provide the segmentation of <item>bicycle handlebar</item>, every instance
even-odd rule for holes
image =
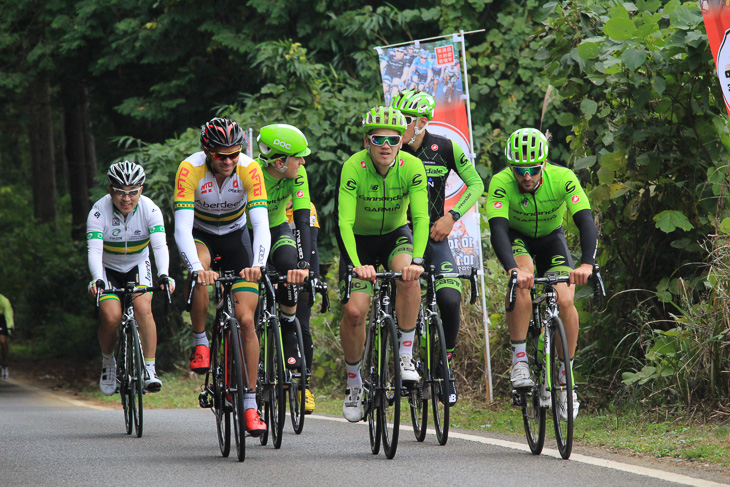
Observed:
[[[341,298],[341,304],[345,304],[349,301],[351,292],[352,279],[357,277],[356,273],[354,272],[354,268],[351,264],[347,266],[347,270],[345,278],[345,289],[342,297]],[[384,272],[375,274],[375,280],[390,280],[401,279],[402,275],[403,274],[399,272],[388,271]]]
[[[122,288],[111,288],[105,289],[105,284],[103,280],[97,280],[96,283],[97,289],[96,302],[96,306],[99,307],[100,299],[102,295],[114,294],[120,296],[120,298],[126,294],[143,294],[147,292],[152,292],[158,289],[157,287],[147,286],[137,286],[137,284],[133,282],[129,282]]]
[[[594,302],[599,302],[601,297],[605,296],[605,287],[600,272],[600,267],[594,263],[592,275],[588,279],[593,283],[594,291],[593,296]],[[506,312],[512,312],[516,303],[517,281],[517,271],[513,269],[508,284]],[[534,278],[534,286],[540,285],[543,286],[551,286],[560,283],[570,283],[570,276],[559,276],[552,272],[548,272],[545,277],[539,278]]]
[[[469,274],[454,273],[443,273],[435,274],[435,266],[431,265],[424,272],[421,277],[423,279],[428,280],[432,275],[434,280],[449,278],[453,278],[465,280],[469,280],[471,284],[470,297],[470,304],[475,304],[477,298],[480,294],[477,279],[478,271],[476,267],[471,267],[471,270]]]

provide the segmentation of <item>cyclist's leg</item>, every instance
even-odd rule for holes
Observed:
[[[529,387],[535,385],[527,366],[526,340],[532,308],[530,290],[517,288],[516,293],[516,300],[514,310],[506,313],[512,351],[512,370],[510,379],[514,388]],[[530,273],[534,273],[534,265],[526,239],[510,231],[510,236],[515,262],[520,270]]]
[[[139,333],[144,356],[145,360],[154,360],[156,352],[157,340],[156,327],[151,307],[152,297],[152,293],[146,293],[141,295],[135,296],[133,302],[135,317],[139,325]],[[149,260],[138,266],[139,286],[152,286],[151,268]]]
[[[190,313],[193,333],[204,333],[207,317],[209,300],[208,287],[203,285],[196,285],[193,292],[192,305]],[[207,245],[200,240],[196,239],[196,248],[199,259],[204,269],[209,269],[211,262],[211,254]]]
[[[455,347],[460,326],[461,310],[461,280],[454,278],[438,279],[435,284],[437,303],[444,331],[446,348],[450,360]],[[437,273],[450,273],[459,271],[448,243],[448,238],[437,242],[429,239],[426,264],[435,265]]]
[[[304,346],[304,354],[306,361],[307,367],[311,370],[313,362],[313,341],[310,330],[310,326],[311,308],[308,304],[309,297],[307,292],[302,292],[299,296],[296,315],[301,327]],[[311,270],[316,278],[320,278],[319,267],[318,251],[317,247],[318,227],[310,227],[311,243],[311,254],[310,258]]]
[[[395,309],[399,328],[403,332],[412,332],[415,328],[421,300],[420,280],[404,281],[396,280],[397,294]],[[403,226],[389,234],[386,250],[388,254],[388,267],[395,272],[399,272],[412,261],[413,239],[411,231],[407,226]]]
[[[300,365],[298,346],[294,320],[296,319],[298,286],[280,285],[276,291],[276,299],[279,304],[280,314],[281,331],[285,356],[284,360],[288,367],[297,369]],[[279,274],[286,275],[289,270],[297,269],[298,255],[297,245],[290,226],[285,222],[279,226],[271,228],[272,242],[270,254],[270,259]]]

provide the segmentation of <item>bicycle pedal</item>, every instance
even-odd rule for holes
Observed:
[[[201,392],[198,398],[199,404],[201,408],[212,408],[213,404],[211,400],[210,401],[210,396],[205,392]]]

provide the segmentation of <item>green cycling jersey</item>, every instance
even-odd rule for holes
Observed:
[[[276,227],[289,220],[286,213],[288,200],[291,198],[293,211],[303,209],[310,210],[310,196],[307,173],[304,165],[300,165],[295,179],[277,179],[272,176],[265,170],[262,171],[265,186],[267,193],[267,205],[269,217],[269,224],[271,228]],[[266,163],[256,158],[262,168],[266,166]]]
[[[423,258],[428,238],[429,226],[427,182],[423,163],[417,158],[402,151],[399,152],[393,165],[384,177],[378,173],[367,150],[362,150],[352,156],[343,164],[339,176],[336,207],[339,235],[351,261],[356,267],[361,265],[357,255],[355,235],[381,235],[389,233],[407,224],[407,211],[410,204],[414,238],[413,251],[413,258]]]
[[[539,238],[549,234],[562,225],[566,207],[572,216],[580,210],[591,208],[588,199],[575,174],[568,168],[548,163],[543,170],[541,183],[534,192],[521,192],[513,172],[509,167],[496,174],[492,179],[489,185],[487,204],[488,219],[501,217],[509,220],[509,227],[528,237]]]

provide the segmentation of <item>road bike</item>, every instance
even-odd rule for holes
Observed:
[[[383,451],[388,459],[392,459],[396,453],[399,434],[400,417],[401,381],[399,358],[399,338],[393,311],[395,300],[395,280],[401,278],[401,273],[389,271],[376,274],[370,312],[367,324],[366,339],[362,361],[363,401],[363,419],[368,421],[371,450],[376,456],[379,452],[382,438]],[[346,277],[345,290],[342,300],[343,305],[349,300],[354,274],[353,267],[349,265]]]
[[[530,387],[513,390],[513,402],[522,409],[523,422],[529,447],[532,453],[536,455],[541,454],[544,444],[546,425],[546,409],[551,408],[557,445],[562,459],[568,459],[572,451],[574,424],[572,396],[575,389],[574,379],[569,361],[565,361],[565,383],[559,380],[561,354],[568,350],[568,343],[563,323],[560,318],[555,284],[569,282],[569,276],[561,276],[553,272],[547,272],[544,278],[535,278],[531,292],[532,302],[532,318],[529,324],[527,338],[527,362],[534,385]],[[510,276],[507,295],[507,312],[513,311],[516,300],[517,274],[514,270]],[[595,265],[591,279],[594,287],[594,300],[606,295],[598,265]],[[560,403],[561,395],[565,397],[566,413],[565,420],[560,416]]]
[[[105,283],[99,279],[96,284],[98,290],[96,304],[98,309],[100,296],[113,294],[118,296],[121,302],[122,316],[118,331],[118,340],[116,352],[116,367],[117,389],[120,394],[124,415],[126,433],[131,435],[133,428],[137,437],[141,437],[143,432],[143,405],[144,385],[147,375],[137,322],[134,315],[133,299],[137,296],[147,292],[152,292],[160,288],[145,286],[138,286],[136,282],[127,282],[123,288],[114,288],[104,289]],[[167,293],[168,304],[170,301],[169,290],[166,283],[164,287]]]
[[[245,422],[244,395],[251,390],[248,384],[246,366],[239,321],[235,318],[235,306],[236,300],[233,290],[233,285],[242,279],[232,271],[223,271],[215,282],[215,300],[216,312],[210,341],[211,361],[210,367],[205,376],[205,382],[198,398],[200,407],[211,409],[215,415],[219,447],[223,457],[228,457],[230,453],[232,431],[235,439],[237,458],[239,462],[245,461],[245,438],[246,426]],[[188,304],[190,306],[194,287],[197,281],[197,272],[193,272]]]
[[[285,363],[279,307],[276,297],[275,286],[286,284],[287,278],[274,270],[262,270],[262,279],[260,284],[259,303],[257,310],[256,332],[258,336],[261,349],[258,371],[259,383],[258,393],[260,407],[263,407],[263,417],[269,428],[260,438],[260,444],[267,445],[270,430],[273,445],[277,450],[281,446],[287,401],[286,397],[287,391],[292,427],[296,435],[303,431],[305,412],[304,394],[309,380],[308,369],[304,355],[303,337],[299,321],[295,319],[293,324],[300,356],[299,365]],[[309,305],[313,305],[316,292],[327,292],[327,284],[321,282],[317,284],[310,274],[303,285],[309,292]],[[327,297],[323,304],[329,307],[329,301]]]
[[[470,274],[450,273],[436,273],[435,266],[431,265],[420,278],[426,283],[425,291],[422,295],[421,308],[418,317],[413,347],[413,353],[416,369],[420,377],[419,381],[404,389],[403,394],[408,397],[413,428],[416,439],[420,442],[424,441],[428,422],[428,401],[432,403],[433,418],[437,439],[440,445],[445,445],[448,439],[450,409],[448,396],[453,387],[454,377],[448,360],[443,327],[437,308],[435,284],[438,279],[465,279],[471,282],[470,304],[474,304],[478,296],[477,269],[473,267]]]

